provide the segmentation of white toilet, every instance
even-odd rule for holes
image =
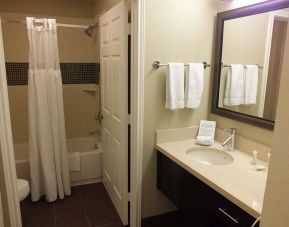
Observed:
[[[20,203],[23,200],[29,195],[30,191],[29,182],[27,180],[21,179],[17,179],[17,184],[18,196]]]

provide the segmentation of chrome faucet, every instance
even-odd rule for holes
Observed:
[[[224,131],[226,131],[230,133],[230,137],[227,138],[222,144],[222,146],[226,146],[224,145],[229,144],[229,149],[227,150],[232,151],[236,150],[235,149],[235,141],[236,129],[234,128],[227,128],[229,129],[224,129]]]

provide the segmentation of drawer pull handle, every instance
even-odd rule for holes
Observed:
[[[234,218],[225,211],[227,210],[220,208],[217,209],[220,211],[233,221],[238,224],[238,218],[234,219],[236,218]]]

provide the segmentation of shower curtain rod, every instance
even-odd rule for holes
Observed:
[[[67,24],[61,23],[57,23],[58,28],[59,27],[63,27],[76,28],[87,28],[90,26],[83,25]],[[9,23],[19,23],[26,24],[26,21],[18,20],[4,20],[6,19],[2,20],[2,22]]]

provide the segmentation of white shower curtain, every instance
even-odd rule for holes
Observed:
[[[62,89],[62,82],[60,68],[58,51],[56,23],[55,19],[38,19],[27,17],[27,26],[29,42],[29,67],[28,90],[29,141],[31,188],[32,201],[38,201],[41,196],[45,195],[47,201],[52,202],[58,198],[62,199],[66,195],[71,195],[67,154],[65,128]]]

